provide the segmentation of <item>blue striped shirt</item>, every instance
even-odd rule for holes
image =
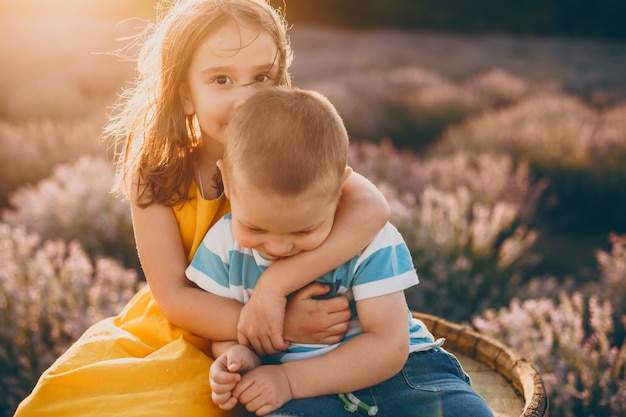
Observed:
[[[333,345],[319,345],[291,344],[287,350],[275,355],[275,359],[284,362],[316,356],[329,351],[363,332],[356,313],[355,302],[404,290],[418,283],[418,278],[408,249],[402,237],[395,227],[388,222],[364,251],[334,270],[320,277],[315,281],[332,286],[331,296],[345,294],[350,301],[352,314],[349,329],[343,341]],[[255,250],[240,246],[232,234],[231,215],[227,214],[214,225],[208,232],[186,271],[187,277],[201,288],[216,295],[233,299],[245,304],[249,299],[260,276],[273,263]],[[407,305],[407,329],[410,333],[410,352],[421,351],[441,346],[443,340],[435,341],[432,335],[421,321],[413,318]]]

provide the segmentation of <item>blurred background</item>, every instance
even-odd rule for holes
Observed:
[[[555,0],[512,2],[489,0],[343,0],[339,1],[271,0],[286,16],[295,57],[292,72],[294,85],[321,91],[338,107],[351,135],[350,164],[383,190],[392,207],[392,218],[409,244],[422,284],[407,292],[410,307],[468,325],[504,341],[534,361],[544,377],[550,395],[552,416],[591,416],[626,415],[624,324],[626,292],[626,74],[626,2],[619,0]],[[117,313],[143,282],[135,251],[128,205],[109,193],[113,178],[111,145],[101,140],[101,129],[119,94],[134,80],[133,61],[120,59],[118,51],[156,17],[154,0],[0,0],[0,416],[10,416],[44,369],[94,321]]]

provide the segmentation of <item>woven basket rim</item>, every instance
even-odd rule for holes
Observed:
[[[520,417],[547,417],[549,413],[548,399],[543,380],[533,364],[514,349],[491,337],[479,333],[467,326],[452,322],[433,315],[412,311],[413,317],[420,319],[433,334],[437,338],[442,337],[446,339],[446,346],[459,353],[467,356],[487,366],[505,378],[521,395],[524,401],[524,408]]]

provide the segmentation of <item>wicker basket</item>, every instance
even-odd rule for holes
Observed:
[[[450,322],[432,315],[414,312],[413,315],[424,322],[430,331],[438,338],[442,337],[446,339],[444,347],[454,353],[467,356],[486,366],[504,378],[515,390],[523,400],[523,408],[519,417],[547,417],[549,413],[548,400],[541,376],[530,362],[514,350],[494,339],[476,332],[465,326]]]

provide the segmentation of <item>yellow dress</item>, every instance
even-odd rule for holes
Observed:
[[[223,417],[229,415],[212,404],[208,376],[212,360],[204,353],[211,343],[171,324],[164,318],[149,289],[145,287],[138,292],[119,315],[100,321],[88,329],[40,378],[32,392],[18,407],[15,417],[102,416],[146,417],[173,416]],[[195,190],[197,198],[174,210],[177,218],[189,261],[206,232],[219,218],[230,210],[228,200],[223,196],[215,200],[203,200]]]

